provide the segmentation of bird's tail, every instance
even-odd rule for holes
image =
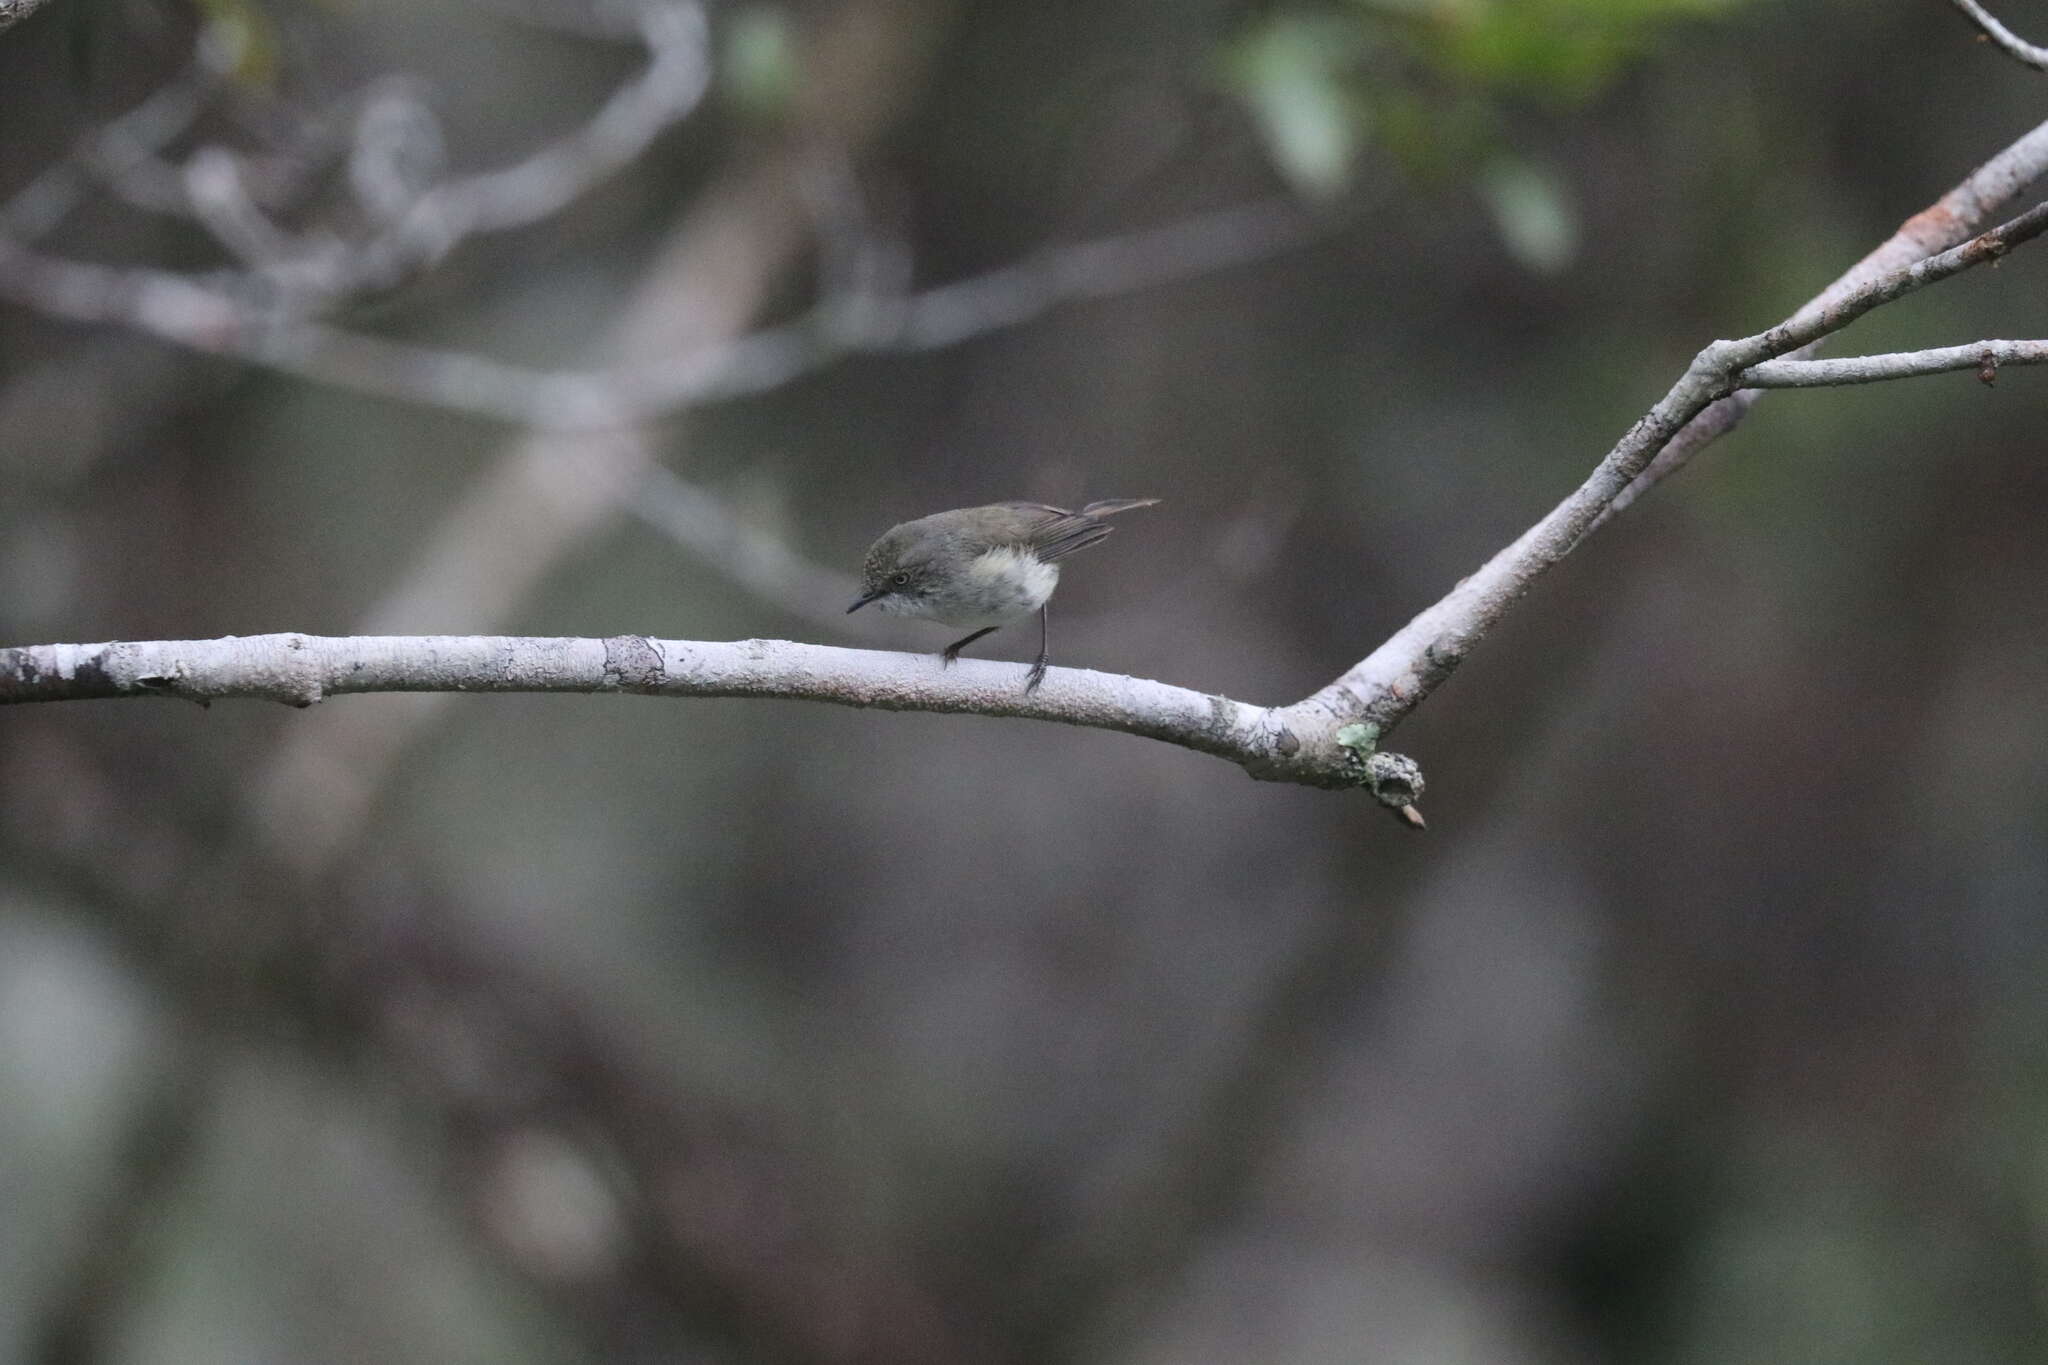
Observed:
[[[1074,513],[1048,506],[1037,505],[1046,517],[1032,528],[1030,540],[1041,561],[1049,563],[1099,542],[1110,533],[1111,527],[1098,519],[1105,515],[1153,504],[1158,499],[1124,499],[1093,502]]]
[[[1079,509],[1079,515],[1086,517],[1099,517],[1156,504],[1161,500],[1156,498],[1141,498],[1139,499],[1118,499],[1093,502]]]

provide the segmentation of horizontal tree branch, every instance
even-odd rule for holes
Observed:
[[[2048,364],[2048,340],[1985,340],[1957,346],[1829,359],[1779,359],[1762,362],[1741,372],[1737,379],[1743,387],[1760,389],[1844,386],[1967,370],[1993,374],[2001,367]]]
[[[1329,787],[1372,786],[1361,743],[1319,710],[1259,706],[1150,680],[1054,667],[1039,690],[1024,691],[1025,665],[967,658],[948,668],[936,656],[841,648],[774,640],[699,642],[623,636],[602,639],[471,636],[324,637],[287,633],[200,641],[121,642],[0,648],[0,703],[147,697],[179,698],[203,703],[229,698],[254,698],[304,707],[338,695],[385,692],[610,692],[673,697],[758,697],[809,700],[854,707],[1037,719],[1143,736],[1229,760],[1260,779]],[[1397,807],[1412,800],[1420,780],[1375,793]]]

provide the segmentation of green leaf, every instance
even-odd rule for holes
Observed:
[[[1500,156],[1488,163],[1480,172],[1475,185],[1491,213],[1505,248],[1518,263],[1539,274],[1556,274],[1567,268],[1577,256],[1580,238],[1579,217],[1568,186],[1555,169],[1511,156]]]
[[[247,87],[267,88],[275,82],[279,63],[277,34],[274,23],[257,0],[198,0],[199,8],[217,38],[227,44],[231,64],[230,73],[233,80]]]
[[[734,12],[724,28],[720,80],[729,98],[746,113],[766,119],[778,118],[788,110],[798,86],[796,47],[789,17],[781,7],[757,3]]]
[[[1408,28],[1418,48],[1443,71],[1461,81],[1567,100],[1581,100],[1596,94],[1663,33],[1684,21],[1715,16],[1751,0],[1352,0],[1366,14]]]
[[[1368,130],[1365,111],[1349,90],[1345,78],[1364,48],[1364,33],[1357,24],[1332,16],[1279,13],[1267,19],[1240,38],[1224,53],[1226,79],[1253,112],[1278,168],[1301,193],[1324,198],[1341,191],[1348,182],[1355,156]]]

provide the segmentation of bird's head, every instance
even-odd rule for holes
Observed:
[[[934,587],[934,562],[941,547],[935,538],[912,533],[914,528],[908,524],[894,528],[874,543],[864,562],[862,592],[848,608],[848,613],[874,603],[881,611],[892,614],[917,614]]]

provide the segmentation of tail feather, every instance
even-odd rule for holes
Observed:
[[[1078,514],[1084,516],[1103,516],[1152,505],[1156,505],[1161,500],[1156,498],[1141,498],[1139,499],[1116,499],[1093,502],[1081,508]]]
[[[1051,562],[1097,543],[1110,533],[1111,527],[1099,520],[1101,516],[1154,504],[1159,499],[1123,499],[1092,502],[1075,513],[1049,507],[1043,508],[1049,515],[1032,530],[1031,543],[1042,561]]]

